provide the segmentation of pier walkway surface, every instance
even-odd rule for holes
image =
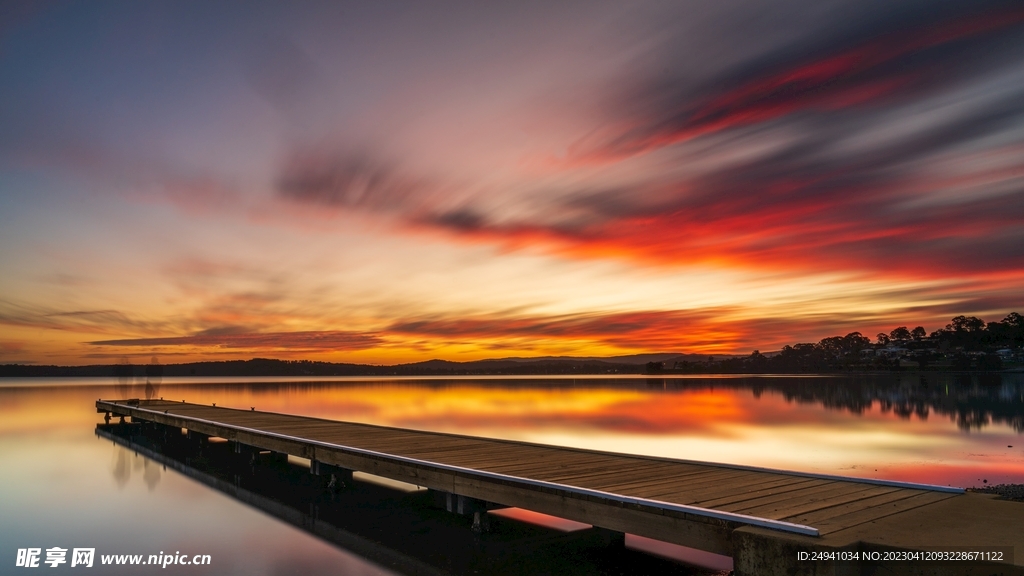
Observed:
[[[309,459],[313,470],[322,474],[364,472],[433,489],[446,496],[450,511],[480,515],[493,508],[517,507],[733,557],[737,574],[1024,574],[1024,562],[1013,554],[1024,555],[1024,503],[1009,502],[949,487],[833,476],[605,452],[345,422],[293,415],[160,400],[98,400],[96,411],[233,441],[237,450],[267,450]]]

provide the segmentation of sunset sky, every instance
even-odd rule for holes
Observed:
[[[87,364],[266,357],[388,364],[423,360],[556,355],[602,356],[643,352],[746,353],[858,330],[870,336],[903,324],[935,330],[960,313],[997,321],[1013,310],[1024,313],[1024,2],[811,1],[515,2],[193,2],[3,2],[0,11],[0,363]]]

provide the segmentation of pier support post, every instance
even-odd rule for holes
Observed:
[[[281,452],[269,451],[253,448],[251,459],[252,463],[261,465],[281,463],[287,463],[287,453]]]
[[[500,506],[481,500],[452,493],[446,493],[446,498],[445,507],[447,511],[462,515],[474,515],[478,512],[483,512]]]
[[[279,463],[288,463],[288,454],[285,452],[270,451],[269,454],[265,455],[261,454],[260,459],[264,461]]]
[[[257,453],[260,451],[253,446],[247,445],[237,441],[230,441],[233,446],[233,450],[234,454],[241,455],[247,455],[251,456],[253,453]]]
[[[441,490],[430,489],[429,492],[432,496],[434,506],[444,509],[449,512],[461,515],[473,515],[477,512],[484,512],[491,510],[503,508],[507,508],[507,506],[495,503],[455,494]]]
[[[506,506],[444,491],[430,489],[434,505],[454,514],[473,517],[472,531],[480,533],[489,532],[491,518],[487,511],[495,509],[505,508]]]
[[[241,463],[243,462],[251,466],[256,466],[259,462],[259,449],[255,447],[233,440],[231,442],[233,453],[237,462]]]
[[[353,480],[353,470],[343,468],[339,466],[327,464],[317,460],[313,459],[310,462],[310,473],[317,476],[321,476],[325,480],[327,489],[336,490],[351,484]]]
[[[152,423],[153,428],[158,434],[162,435],[165,441],[169,441],[173,438],[180,438],[181,434],[181,428],[158,423]]]
[[[207,444],[210,437],[209,435],[198,432],[191,429],[187,429],[186,437],[188,441],[194,444],[201,446]]]
[[[486,510],[478,510],[473,513],[473,518],[472,531],[478,533],[490,532],[490,516]]]

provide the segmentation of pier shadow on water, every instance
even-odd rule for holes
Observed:
[[[96,435],[110,441],[143,458],[152,478],[159,478],[158,469],[171,470],[394,573],[406,575],[469,575],[473,574],[514,575],[710,575],[728,573],[657,556],[658,552],[675,555],[672,545],[650,547],[654,542],[616,538],[614,533],[566,522],[547,522],[548,526],[525,522],[532,514],[489,514],[485,530],[474,530],[473,516],[447,512],[432,491],[361,474],[341,486],[329,487],[325,477],[311,475],[307,461],[267,452],[234,454],[233,444],[219,439],[191,439],[173,429],[146,424],[97,424]],[[131,473],[125,461],[112,469],[115,476]]]

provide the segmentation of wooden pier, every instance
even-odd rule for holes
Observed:
[[[957,488],[813,474],[604,452],[344,422],[292,415],[159,400],[96,401],[96,411],[182,429],[235,442],[237,446],[272,451],[309,459],[314,470],[360,471],[433,489],[447,495],[452,510],[480,514],[499,506],[519,507],[602,527],[734,557],[737,573],[861,574],[860,563],[797,562],[798,551],[918,550],[947,546],[1000,548],[1002,561],[952,565],[950,574],[962,574],[969,565],[986,569],[983,573],[1024,574],[1012,556],[1014,544],[1024,544],[1024,504],[998,501]],[[929,517],[961,514],[968,525],[971,514],[957,512],[962,508],[976,513],[984,509],[1010,523],[998,532],[1016,529],[1016,533],[1002,538],[978,527],[972,539],[949,535],[929,533]],[[887,533],[888,526],[903,526],[905,522],[922,522],[917,535]],[[911,563],[895,563],[891,567],[899,573]]]
[[[506,575],[545,574],[550,576],[613,573],[616,569],[633,574],[684,574],[672,561],[643,555],[606,553],[614,535],[602,529],[576,529],[568,532],[500,519],[484,537],[467,529],[468,519],[439,510],[437,495],[424,491],[400,491],[357,474],[349,489],[324,491],[324,478],[303,478],[295,464],[282,466],[279,460],[264,453],[254,466],[250,459],[231,454],[231,445],[190,441],[161,434],[159,429],[145,424],[97,424],[96,435],[204,486],[383,568],[398,576]]]

